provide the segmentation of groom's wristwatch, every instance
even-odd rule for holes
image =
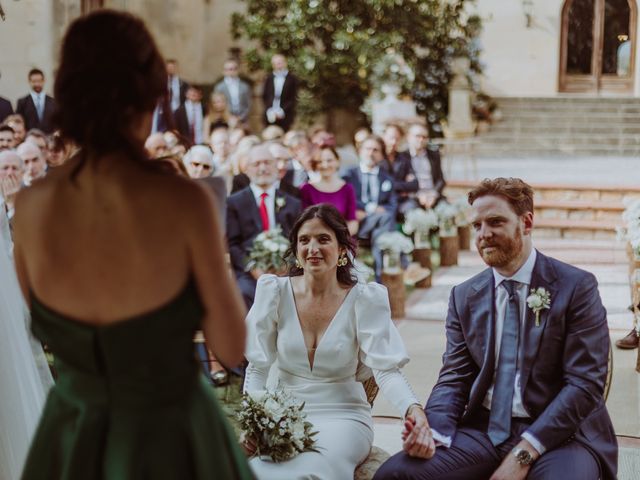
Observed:
[[[532,454],[527,450],[523,448],[517,448],[517,447],[512,450],[518,464],[525,466],[530,466],[534,461]]]

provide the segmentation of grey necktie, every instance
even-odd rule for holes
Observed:
[[[42,121],[43,117],[42,98],[40,94],[38,94],[34,97],[36,97],[36,109],[39,121]]]
[[[506,280],[501,283],[509,293],[509,298],[504,322],[495,382],[493,392],[489,424],[487,433],[493,445],[497,446],[507,440],[511,434],[511,425],[512,407],[517,361],[518,344],[520,324],[519,305],[517,290],[517,282],[510,280]]]

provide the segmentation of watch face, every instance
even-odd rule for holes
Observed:
[[[529,451],[523,449],[519,449],[516,453],[516,457],[519,463],[526,465],[530,464],[532,460],[532,457]]]

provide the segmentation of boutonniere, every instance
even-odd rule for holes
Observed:
[[[536,317],[535,324],[538,328],[540,324],[540,312],[545,309],[549,309],[551,305],[551,300],[550,293],[544,288],[541,287],[536,289],[532,289],[530,294],[527,298],[527,303],[529,307],[535,313]]]
[[[392,183],[388,180],[386,180],[382,183],[381,188],[381,190],[384,192],[390,192],[393,187]]]
[[[275,202],[277,211],[278,211],[284,207],[286,203],[286,199],[284,197],[280,196],[277,196]]]

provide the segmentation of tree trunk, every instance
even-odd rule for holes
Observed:
[[[457,236],[452,236],[448,237],[440,237],[440,266],[450,266],[457,265],[458,259],[459,240]]]
[[[402,273],[394,274],[386,273],[383,271],[381,275],[381,283],[387,287],[391,312],[391,317],[395,319],[404,317],[405,313],[405,290]]]

